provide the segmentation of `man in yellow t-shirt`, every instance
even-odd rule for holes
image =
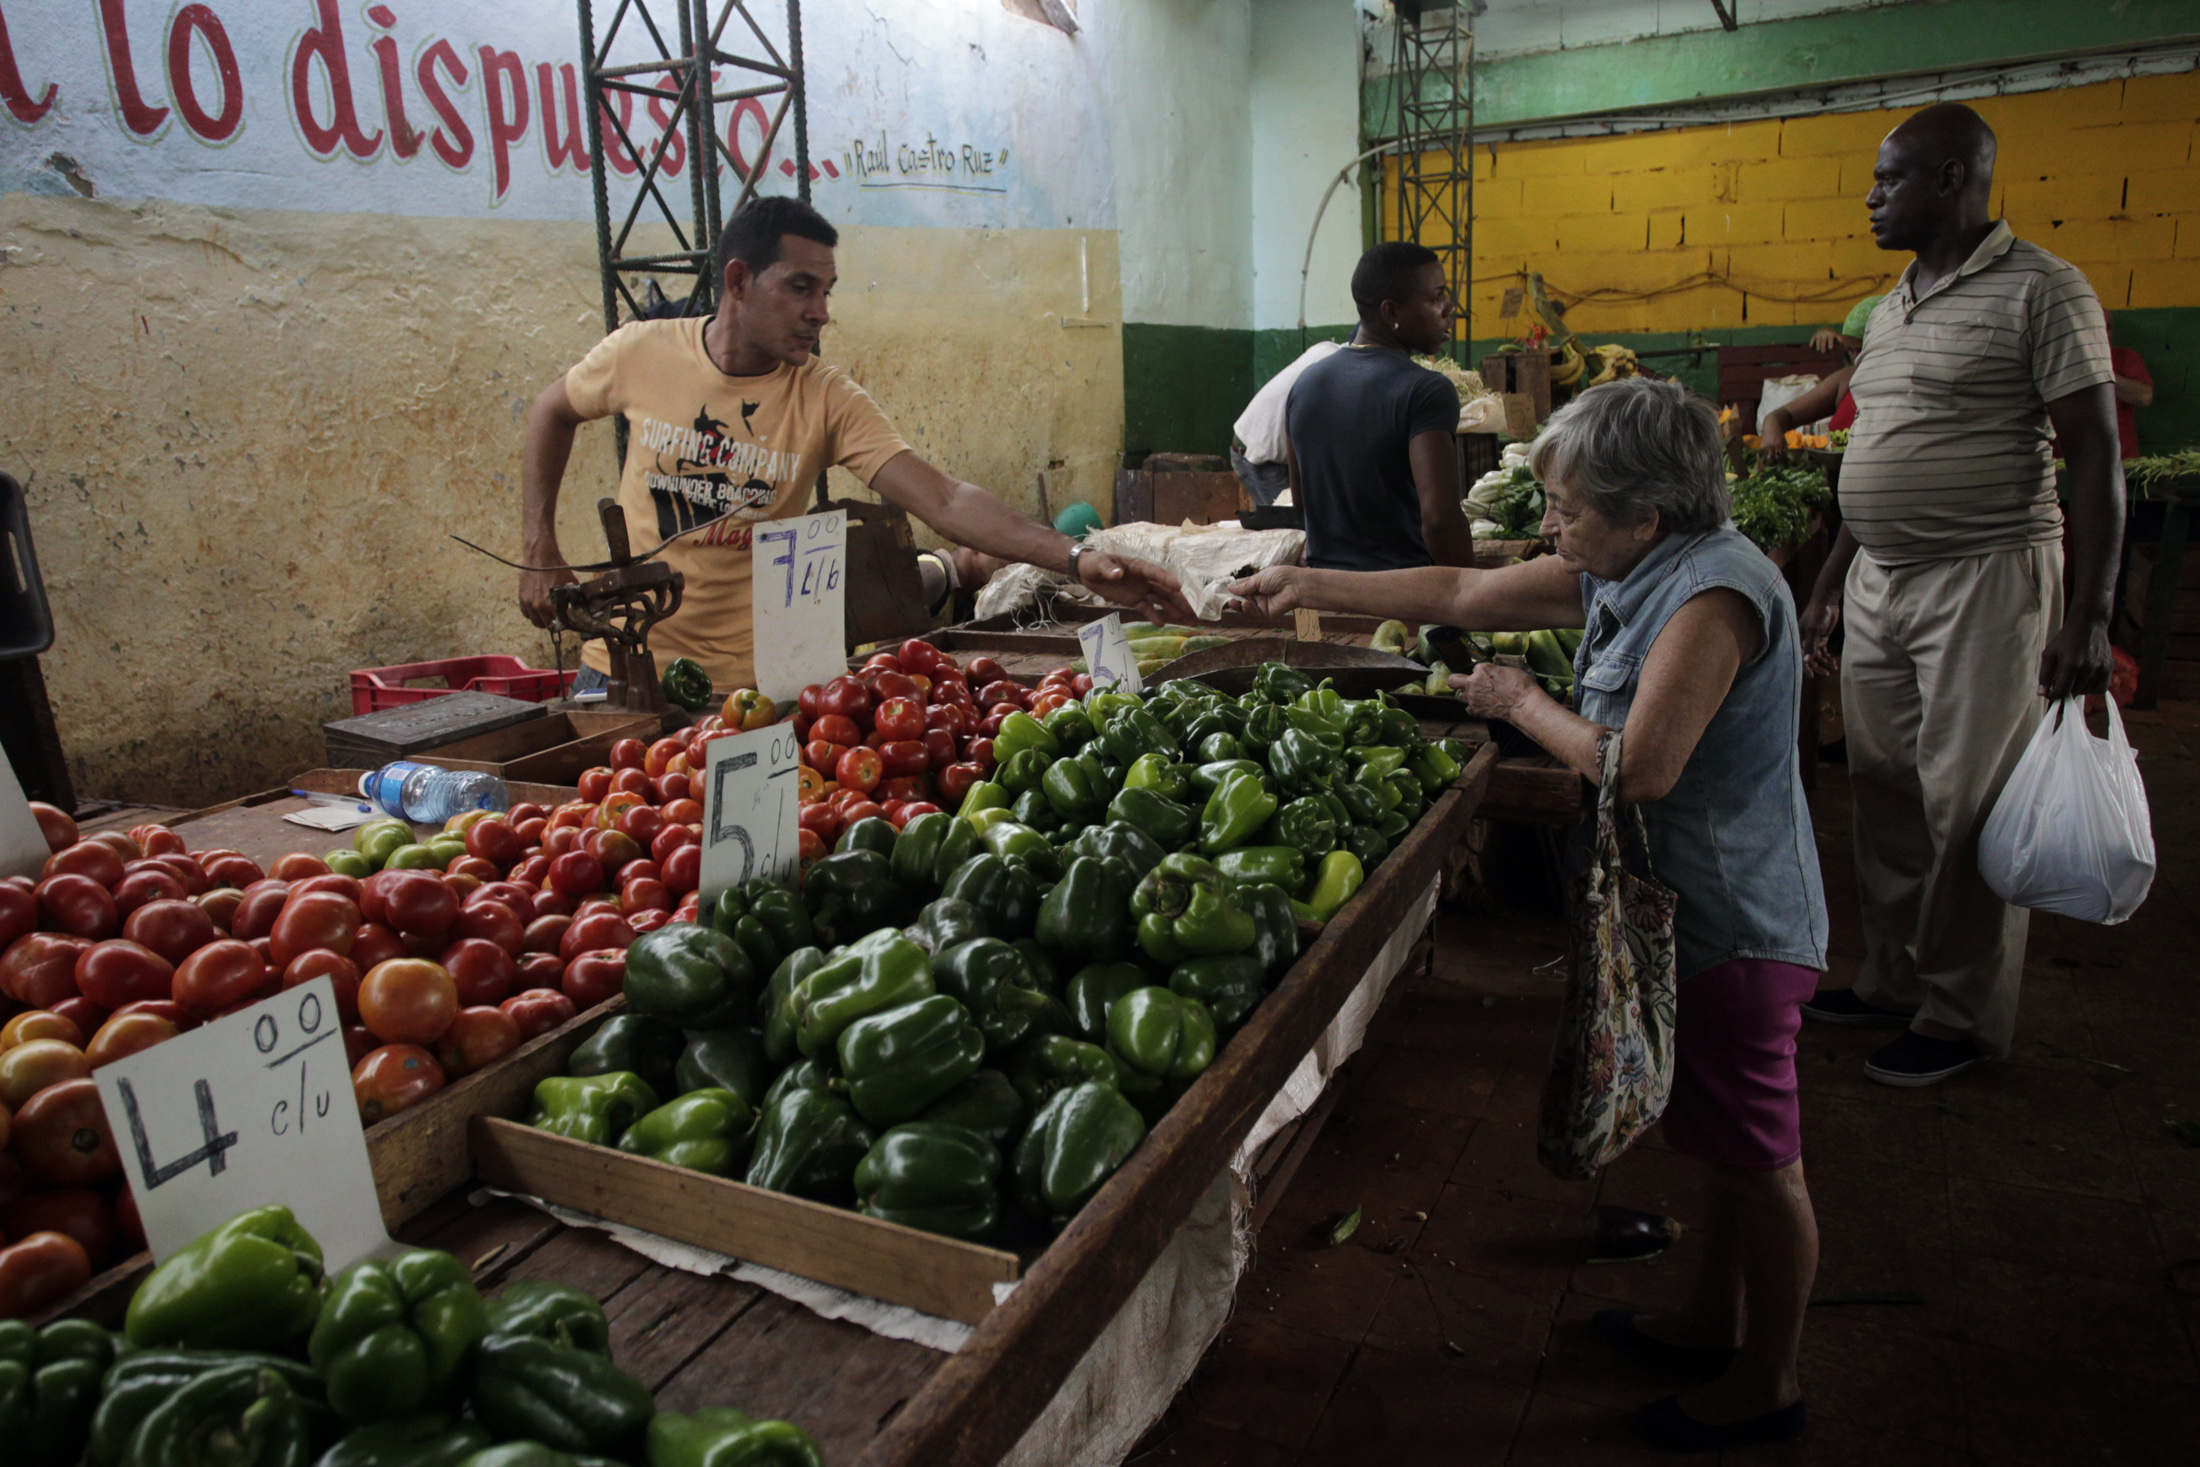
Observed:
[[[1159,620],[1191,620],[1177,579],[1159,566],[1094,550],[1019,514],[988,492],[944,474],[909,448],[868,394],[843,371],[815,357],[835,279],[836,230],[808,205],[787,197],[756,200],[728,221],[715,257],[722,290],[713,317],[631,322],[612,333],[536,398],[529,413],[522,470],[523,560],[531,566],[565,566],[555,529],[555,508],[575,430],[583,422],[623,412],[629,424],[628,451],[618,494],[637,554],[686,531],[660,557],[686,577],[682,608],[650,633],[659,666],[680,655],[700,662],[722,690],[754,683],[751,541],[756,523],[805,513],[817,475],[829,464],[846,468],[880,495],[962,546],[1072,576],[1100,596]],[[552,625],[551,587],[575,579],[569,570],[522,572],[521,603],[531,622]],[[609,671],[608,650],[592,642],[582,660],[599,675]]]

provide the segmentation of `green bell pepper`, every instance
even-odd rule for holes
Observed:
[[[754,973],[768,974],[788,953],[815,941],[810,921],[798,894],[759,877],[737,891],[730,889],[719,894],[710,906],[706,923],[736,940],[748,955]]]
[[[1454,781],[1461,771],[1461,764],[1441,742],[1429,742],[1409,767],[1420,781],[1425,796],[1431,798]]]
[[[1315,920],[1326,922],[1358,889],[1364,880],[1365,871],[1360,858],[1347,850],[1339,850],[1325,857],[1313,878],[1304,898],[1306,904],[1315,914]]]
[[[1300,850],[1290,845],[1244,846],[1214,857],[1214,864],[1221,875],[1240,885],[1267,882],[1295,891],[1304,884],[1307,873],[1306,855]]]
[[[1063,751],[1058,739],[1027,712],[1017,711],[1006,716],[1000,729],[994,737],[994,754],[998,763],[1005,764],[1016,754],[1026,749],[1036,749],[1051,758],[1061,755]]]
[[[1064,820],[1088,823],[1105,807],[1108,797],[1102,776],[1081,758],[1058,760],[1046,770],[1041,787],[1048,802]]]
[[[767,1060],[773,1065],[785,1065],[797,1052],[795,1021],[791,1000],[793,988],[827,961],[826,954],[816,946],[807,946],[790,953],[771,974],[761,1004],[764,1049]]]
[[[838,852],[814,862],[803,878],[803,899],[824,941],[847,942],[882,927],[897,926],[906,921],[914,905],[902,887],[893,879],[889,858],[875,850],[861,849]]]
[[[1291,909],[1290,891],[1298,889],[1296,885],[1287,889],[1275,884],[1256,882],[1240,886],[1237,898],[1254,920],[1257,936],[1249,953],[1260,961],[1267,981],[1271,983],[1281,978],[1296,959],[1299,951],[1296,918]]]
[[[1230,849],[1245,842],[1278,810],[1277,801],[1254,776],[1240,771],[1225,777],[1208,799],[1199,820],[1199,848],[1210,855]]]
[[[1009,1078],[997,1069],[979,1069],[919,1115],[919,1120],[962,1127],[982,1135],[1000,1149],[1010,1147],[1021,1134],[1030,1109]]]
[[[722,1088],[733,1092],[752,1108],[758,1105],[773,1073],[762,1031],[751,1025],[689,1033],[674,1068],[669,1093],[684,1094],[708,1088]]]
[[[746,1021],[753,1015],[758,976],[746,953],[734,939],[703,925],[682,922],[668,924],[636,938],[626,952],[624,989],[633,1013],[670,1022],[682,1028],[717,1028]]]
[[[1069,703],[1055,709],[1041,720],[1043,726],[1065,751],[1075,751],[1092,740],[1097,732],[1086,710],[1079,704]]]
[[[429,1411],[394,1418],[354,1429],[316,1461],[313,1467],[461,1467],[468,1459],[492,1445],[488,1432],[473,1422],[456,1420],[448,1413]]]
[[[665,699],[690,712],[700,711],[708,705],[714,692],[712,679],[700,663],[688,657],[674,657],[666,666],[660,680]]]
[[[1409,750],[1417,750],[1424,742],[1418,719],[1411,713],[1390,702],[1388,694],[1378,694],[1374,715],[1377,743],[1398,745]]]
[[[245,1356],[210,1368],[172,1391],[140,1421],[121,1457],[122,1467],[308,1467],[317,1454],[316,1437],[323,1434],[327,1409],[300,1390],[289,1373]]]
[[[1143,754],[1127,766],[1122,786],[1123,790],[1140,789],[1149,790],[1172,801],[1183,802],[1190,795],[1189,766],[1173,763],[1160,753]]]
[[[1286,664],[1272,662],[1261,665],[1254,676],[1253,691],[1271,704],[1287,704],[1313,690],[1315,685],[1311,679]]]
[[[880,816],[869,816],[851,823],[842,833],[835,846],[835,854],[859,850],[871,851],[883,857],[889,857],[898,841],[898,833],[890,823]]]
[[[1265,970],[1259,957],[1250,952],[1228,956],[1193,958],[1175,966],[1169,976],[1168,989],[1179,997],[1194,1000],[1205,1006],[1217,1031],[1233,1030],[1247,1018],[1263,998]]]
[[[1019,1199],[1030,1213],[1058,1231],[1118,1169],[1145,1136],[1145,1121],[1123,1096],[1110,1084],[1087,1082],[1061,1090],[1040,1109],[1017,1148],[1013,1165]]]
[[[1201,803],[1210,798],[1219,786],[1233,774],[1246,774],[1262,782],[1263,787],[1272,790],[1267,771],[1258,763],[1249,759],[1210,761],[1189,768],[1188,779],[1193,799]]]
[[[610,1328],[604,1309],[594,1297],[574,1286],[539,1280],[524,1280],[512,1283],[487,1304],[488,1333],[504,1335],[527,1335],[610,1358]]]
[[[990,809],[1006,809],[1011,803],[1011,796],[1004,786],[992,780],[982,780],[970,786],[956,812],[958,818],[971,822],[981,813]]]
[[[657,1092],[633,1072],[613,1072],[585,1077],[549,1077],[537,1083],[529,1126],[599,1146],[611,1146],[642,1116],[659,1105]]]
[[[319,1375],[304,1363],[277,1355],[220,1349],[186,1350],[148,1349],[122,1352],[95,1386],[98,1398],[92,1420],[88,1446],[88,1458],[99,1467],[123,1467],[133,1460],[133,1445],[144,1420],[186,1386],[212,1372],[244,1364],[269,1369],[283,1376],[297,1393],[318,1403],[323,1388]],[[320,1405],[321,1418],[333,1426],[334,1418]]]
[[[1165,858],[1140,884],[1131,898],[1131,912],[1139,918],[1138,941],[1141,948],[1155,963],[1171,965],[1191,956],[1228,954],[1250,948],[1257,934],[1251,917],[1236,904],[1230,885],[1209,860],[1181,853]]]
[[[980,841],[986,852],[1027,870],[1040,880],[1049,880],[1059,874],[1059,862],[1054,846],[1040,832],[1009,819],[991,824],[982,833]]]
[[[1302,797],[1283,804],[1272,821],[1272,832],[1278,844],[1296,848],[1305,859],[1318,860],[1336,847],[1338,835],[1338,823],[1326,800],[1316,797]],[[1283,883],[1295,891],[1301,884],[1301,880]]]
[[[1388,855],[1389,844],[1378,825],[1354,824],[1343,833],[1340,849],[1356,857],[1360,861],[1363,871],[1371,870]]]
[[[526,1439],[566,1453],[597,1453],[629,1459],[638,1447],[655,1406],[649,1389],[603,1356],[524,1334],[492,1334],[481,1342],[474,1376],[473,1403],[476,1416],[496,1437]]]
[[[1175,739],[1153,714],[1143,707],[1126,707],[1115,710],[1100,725],[1099,741],[1116,760],[1127,766],[1146,753],[1159,754],[1172,761],[1179,756],[1179,748]]]
[[[1016,823],[1042,833],[1054,832],[1064,828],[1064,822],[1040,789],[1035,788],[1018,795],[1009,812],[1010,818]]]
[[[1086,696],[1083,703],[1089,719],[1097,729],[1104,730],[1107,720],[1123,709],[1145,707],[1141,695],[1120,692],[1114,684],[1096,685]]]
[[[992,777],[1006,789],[1018,796],[1039,789],[1046,771],[1056,760],[1056,756],[1034,747],[1025,747],[1000,761]]]
[[[789,1422],[778,1420],[758,1421],[733,1408],[705,1407],[689,1415],[661,1412],[650,1421],[646,1439],[648,1467],[824,1467],[822,1455],[808,1436]]]
[[[1398,793],[1398,799],[1391,810],[1408,822],[1418,818],[1426,807],[1427,799],[1419,780],[1410,770],[1400,769],[1385,776],[1385,783]]]
[[[908,931],[908,935],[931,954],[935,955],[978,937],[990,935],[982,915],[972,903],[958,897],[941,897],[926,905]]]
[[[1150,788],[1132,786],[1127,783],[1114,797],[1107,810],[1108,821],[1127,824],[1147,835],[1163,848],[1176,848],[1186,843],[1200,824],[1199,817],[1189,808]]]
[[[1355,765],[1355,777],[1364,781],[1370,776],[1381,779],[1404,767],[1407,751],[1397,746],[1368,746],[1355,749],[1350,756]]]
[[[890,1126],[912,1119],[979,1068],[986,1054],[986,1039],[968,1010],[955,997],[937,994],[853,1021],[838,1036],[838,1054],[852,1104],[865,1121],[874,1126]]]
[[[748,1185],[845,1206],[853,1197],[853,1169],[877,1138],[844,1097],[826,1090],[796,1085],[767,1101],[757,1132],[755,1148],[744,1179]]]
[[[978,938],[932,956],[931,969],[935,989],[963,1004],[979,1026],[990,1052],[1010,1049],[1036,1033],[1069,1031],[1069,1016],[1053,998],[1030,983],[1030,971],[1024,955],[1000,939]]]
[[[826,961],[791,991],[788,1004],[794,1019],[797,1047],[806,1058],[832,1051],[842,1032],[856,1020],[931,997],[934,993],[927,953],[895,928],[877,930]]]
[[[973,1130],[933,1121],[910,1121],[885,1130],[855,1170],[858,1209],[868,1216],[968,1241],[989,1240],[1000,1224],[998,1180],[1003,1162],[995,1144]]]
[[[487,1312],[467,1267],[448,1252],[411,1248],[388,1260],[364,1259],[336,1275],[309,1339],[307,1356],[326,1381],[328,1404],[344,1421],[359,1425],[455,1404],[463,1391],[473,1352],[487,1331]]]
[[[1037,1108],[1059,1091],[1089,1081],[1112,1085],[1118,1078],[1117,1066],[1101,1046],[1054,1034],[1025,1042],[1009,1059],[1006,1074],[1014,1087],[1027,1103]]]
[[[15,1443],[12,1459],[27,1467],[75,1467],[84,1453],[101,1396],[101,1382],[115,1356],[115,1339],[107,1330],[85,1319],[61,1319],[35,1331],[25,1320],[0,1321],[0,1442]]]
[[[464,1459],[458,1467],[622,1467],[605,1456],[582,1453],[578,1454],[556,1450],[541,1443],[529,1440],[508,1442],[483,1449]]]
[[[1058,998],[1061,986],[1059,972],[1051,957],[1035,938],[1026,937],[1014,940],[1011,945],[1023,960],[1026,968],[1025,986]]]
[[[731,1176],[748,1157],[756,1115],[743,1097],[728,1089],[706,1088],[683,1094],[644,1115],[619,1139],[618,1150],[716,1176]]]
[[[1117,861],[1133,885],[1155,867],[1167,852],[1148,835],[1134,826],[1112,821],[1104,825],[1089,827],[1079,832],[1063,849],[1065,857],[1088,856]]]
[[[1032,873],[989,853],[972,857],[950,875],[941,895],[964,899],[977,909],[991,934],[1005,938],[1019,937],[1030,933],[1043,895]]]
[[[1290,729],[1283,709],[1262,701],[1258,706],[1247,711],[1245,723],[1239,734],[1240,740],[1251,750],[1258,750],[1264,755]],[[1257,698],[1256,693],[1247,696]]]
[[[1346,746],[1345,727],[1333,723],[1317,712],[1294,706],[1282,710],[1287,732],[1295,732],[1308,736],[1311,740],[1335,753],[1340,753]]]
[[[1202,1002],[1167,988],[1150,986],[1128,992],[1108,1010],[1108,1052],[1120,1069],[1127,1066],[1153,1078],[1181,1083],[1194,1078],[1213,1062],[1217,1022]]]
[[[1082,856],[1072,859],[1062,877],[1041,902],[1033,933],[1043,949],[1104,961],[1122,956],[1130,950],[1133,934],[1128,907],[1130,892],[1117,865],[1103,858]]]
[[[890,875],[914,901],[924,902],[934,898],[948,875],[976,850],[976,833],[969,824],[940,810],[918,815],[904,826],[889,858]]]
[[[1268,750],[1269,767],[1282,788],[1296,796],[1331,787],[1337,781],[1340,770],[1337,754],[1312,736],[1297,729],[1287,729]]]
[[[271,1205],[247,1210],[181,1248],[154,1268],[130,1299],[124,1334],[137,1347],[173,1346],[279,1350],[304,1340],[320,1310],[325,1290],[320,1247],[286,1207]]]
[[[1333,787],[1334,796],[1345,806],[1351,825],[1371,825],[1381,818],[1387,807],[1374,789],[1357,781],[1342,780]],[[1341,844],[1345,835],[1345,826],[1340,824],[1339,839]]]
[[[1245,758],[1245,747],[1237,735],[1232,731],[1225,729],[1206,734],[1195,747],[1199,762],[1226,762]]]
[[[1105,1044],[1107,1012],[1124,994],[1149,985],[1151,980],[1143,970],[1131,962],[1093,963],[1079,970],[1070,981],[1067,992],[1067,1006],[1075,1025],[1085,1038],[1096,1044]]]
[[[629,1012],[612,1016],[574,1050],[565,1067],[568,1075],[579,1077],[622,1071],[635,1073],[660,1094],[673,1089],[676,1069],[688,1040],[679,1025],[647,1015]]]
[[[776,1077],[765,1093],[759,1111],[769,1110],[782,1096],[795,1089],[806,1089],[844,1097],[846,1086],[838,1071],[837,1053],[813,1059],[803,1059],[789,1066]]]

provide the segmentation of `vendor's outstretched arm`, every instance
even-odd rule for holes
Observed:
[[[562,376],[537,395],[529,410],[523,451],[521,560],[528,566],[562,566],[565,562],[556,533],[556,508],[563,474],[569,459],[577,428],[585,421],[570,402]],[[571,570],[521,572],[520,597],[524,614],[537,626],[549,628],[556,617],[551,598],[552,587],[576,580]]]
[[[1300,607],[1457,626],[1476,631],[1531,630],[1584,625],[1580,579],[1553,555],[1489,571],[1438,566],[1385,572],[1355,572],[1275,565],[1228,588],[1259,614],[1278,615]]]
[[[954,542],[988,554],[1069,575],[1071,538],[1020,514],[982,488],[953,479],[910,450],[904,450],[877,472],[869,487]],[[1094,552],[1082,557],[1080,582],[1110,602],[1136,608],[1156,621],[1188,621],[1194,618],[1176,577],[1163,568],[1144,561]]]

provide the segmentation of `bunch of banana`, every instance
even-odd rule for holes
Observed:
[[[1551,367],[1550,382],[1555,387],[1571,386],[1579,382],[1583,374],[1585,363],[1584,355],[1576,339],[1570,336],[1561,341],[1557,349],[1560,358]]]
[[[1591,355],[1597,359],[1598,366],[1587,382],[1587,386],[1595,386],[1639,374],[1639,363],[1633,350],[1618,344],[1608,343],[1593,349]]]

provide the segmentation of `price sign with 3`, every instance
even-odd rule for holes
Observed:
[[[756,528],[752,564],[752,610],[757,686],[764,694],[784,703],[810,682],[823,681],[845,670],[845,567],[848,525],[846,512],[835,510],[771,522]]]
[[[321,1243],[330,1273],[388,1244],[352,1086],[333,988],[325,976],[97,1070],[95,1078],[154,1257],[159,1260],[249,1207],[281,1202]]]
[[[799,744],[792,724],[778,724],[734,737],[714,739],[707,745],[704,825],[700,891],[707,898],[761,876],[792,886],[798,862]]]
[[[1120,614],[1112,612],[1100,620],[1079,626],[1077,635],[1095,687],[1113,683],[1123,692],[1135,694],[1142,692],[1142,682],[1136,666],[1136,658],[1123,631]]]

